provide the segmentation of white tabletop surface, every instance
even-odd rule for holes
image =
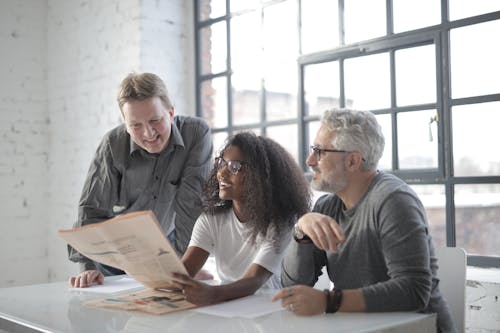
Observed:
[[[312,333],[331,332],[341,333],[346,332],[435,332],[435,316],[413,313],[340,313],[307,317],[298,317],[287,311],[280,311],[253,319],[239,318],[227,318],[199,313],[189,310],[159,316],[135,312],[128,312],[88,307],[80,305],[83,301],[104,296],[69,290],[66,282],[7,288],[0,288],[0,328],[12,332],[26,332],[28,328],[43,332],[155,332],[163,331],[192,333],[197,332],[260,332]]]

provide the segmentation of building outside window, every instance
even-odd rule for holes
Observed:
[[[467,251],[469,265],[500,267],[500,243],[496,238],[500,222],[500,154],[496,145],[500,140],[500,44],[496,40],[500,32],[500,1],[427,0],[417,1],[393,0],[196,0],[197,114],[207,120],[213,129],[214,147],[220,147],[227,136],[239,131],[248,130],[273,138],[287,148],[308,173],[305,162],[323,110],[335,107],[346,107],[371,111],[377,116],[386,137],[386,147],[378,168],[397,175],[412,186],[425,205],[433,238],[437,246],[459,246]]]

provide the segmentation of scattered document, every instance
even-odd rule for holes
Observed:
[[[110,279],[106,278],[102,285],[94,285],[89,287],[83,288],[68,288],[73,291],[94,293],[103,294],[115,294],[127,291],[134,291],[139,290],[145,288],[142,284],[138,282],[134,279],[129,277],[124,276],[122,277]]]
[[[221,303],[194,309],[196,312],[230,318],[235,317],[250,318],[254,318],[283,310],[280,302],[271,302],[272,294],[257,294]]]

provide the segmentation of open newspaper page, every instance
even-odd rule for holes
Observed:
[[[59,230],[57,234],[83,255],[97,262],[121,269],[146,287],[157,289],[168,289],[172,287],[172,273],[176,272],[189,275],[158,223],[153,211],[139,211],[118,216],[103,222],[67,230]]]
[[[100,299],[92,300],[84,302],[84,305],[89,306],[108,308],[120,310],[137,311],[160,315],[163,314],[196,307],[197,306],[185,300],[185,296],[179,291],[156,290],[152,289],[146,289],[141,291]]]

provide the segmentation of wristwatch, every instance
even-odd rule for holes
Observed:
[[[300,243],[310,243],[311,241],[311,239],[302,231],[297,222],[297,224],[294,225],[294,240]]]

